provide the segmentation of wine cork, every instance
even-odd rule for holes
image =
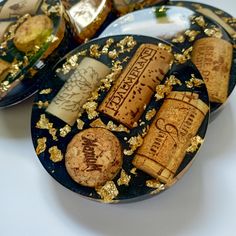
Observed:
[[[0,82],[1,82],[5,79],[8,74],[11,64],[1,59],[0,60]]]
[[[218,23],[232,36],[236,34],[236,31],[228,24],[221,18],[217,15],[211,10],[207,8],[199,8],[201,9],[197,9],[197,11],[206,16],[211,18]]]
[[[0,13],[0,19],[4,19],[18,17],[22,16],[25,14],[35,15],[38,9],[40,4],[41,4],[42,0],[28,0],[20,1],[12,0],[8,0],[4,5]]]
[[[99,111],[107,115],[117,121],[130,128],[133,128],[138,120],[139,120],[144,110],[145,105],[149,103],[157,85],[161,82],[168,70],[173,59],[173,55],[161,47],[151,44],[142,44],[138,49],[126,68],[124,70],[102,103],[99,107]]]
[[[230,77],[230,73],[232,62],[232,57],[233,49],[232,44],[222,39],[214,38],[203,38],[198,40],[194,43],[192,55],[192,62],[196,65],[205,81],[209,96],[210,102],[224,103],[228,96],[228,90]]]
[[[91,58],[85,57],[80,63],[70,77],[65,83],[64,85],[49,105],[46,111],[57,117],[70,125],[73,125],[77,119],[78,113],[82,111],[82,106],[86,103],[87,99],[91,96],[91,94],[99,85],[102,78],[109,74],[110,70],[106,65],[97,60]]]
[[[5,34],[8,28],[13,22],[9,21],[3,21],[5,22],[0,22],[0,44],[2,42],[4,38],[4,34]]]
[[[172,180],[186,153],[186,149],[189,147],[191,140],[196,134],[204,119],[208,111],[208,106],[203,101],[198,98],[198,94],[189,92],[171,92],[164,102],[157,114],[152,124],[148,133],[144,139],[143,145],[138,149],[133,162],[135,167],[143,171],[165,183],[167,183]]]
[[[118,139],[114,134],[107,130],[103,128],[89,128],[75,135],[67,147],[65,158],[65,165],[68,172],[72,179],[78,183],[84,186],[93,187],[102,186],[108,181],[112,180],[120,170],[122,165],[122,153],[121,146]]]

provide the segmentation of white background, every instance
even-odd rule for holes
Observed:
[[[236,230],[236,131],[236,93],[234,92],[222,113],[210,124],[205,142],[192,167],[175,186],[160,195],[147,200],[129,204],[109,205],[102,204],[83,199],[78,195],[64,188],[48,175],[41,165],[35,153],[31,142],[30,127],[30,122],[32,99],[11,108],[0,111],[0,236],[16,235],[20,236],[25,235],[67,235],[71,236],[76,235],[90,236],[99,235],[140,235],[181,236],[209,236],[213,235],[236,236]],[[207,0],[202,2],[211,4],[223,9],[236,17],[236,0]]]

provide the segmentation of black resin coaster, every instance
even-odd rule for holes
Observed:
[[[195,137],[195,145],[194,141],[189,149],[185,152],[185,156],[171,182],[167,184],[162,183],[140,170],[134,168],[132,161],[140,142],[145,136],[153,120],[156,112],[158,112],[163,103],[164,98],[157,99],[156,96],[152,96],[150,103],[146,105],[145,110],[135,128],[128,128],[120,125],[120,123],[106,116],[97,110],[97,108],[105,98],[110,87],[114,84],[109,82],[109,75],[115,72],[117,67],[125,68],[137,49],[143,44],[154,44],[167,50],[171,50],[175,58],[174,62],[164,79],[159,89],[165,94],[164,88],[170,87],[172,91],[182,91],[183,93],[196,94],[203,103],[208,107],[209,101],[205,85],[200,74],[194,65],[189,60],[183,63],[178,60],[179,51],[173,46],[165,42],[158,39],[144,36],[130,35],[124,35],[101,38],[93,40],[80,46],[74,50],[58,63],[53,70],[48,70],[46,75],[49,79],[44,81],[40,89],[35,98],[32,110],[31,126],[32,138],[33,144],[37,155],[41,163],[50,175],[57,181],[67,188],[87,198],[104,202],[125,202],[143,199],[156,194],[166,189],[173,184],[188,169],[204,139],[208,123],[209,112],[207,112]],[[67,172],[65,165],[65,155],[68,144],[75,135],[92,126],[97,121],[110,131],[119,139],[123,152],[123,162],[122,169],[113,180],[112,180],[100,190],[94,188],[82,186],[74,181]],[[90,98],[84,111],[79,117],[74,125],[69,125],[47,111],[48,107],[69,78],[78,65],[85,57],[90,57],[103,63],[112,69],[112,73],[107,76],[102,85],[101,90],[97,93],[92,93]],[[176,131],[170,124],[165,127],[165,132],[172,137],[176,136]],[[68,105],[70,111],[75,105],[71,99],[64,97],[65,101]],[[67,86],[64,90],[69,91],[74,86],[78,86],[78,82],[71,87]],[[89,82],[86,79],[80,82],[89,86]],[[62,96],[60,102],[64,102]],[[132,138],[133,142],[129,142]]]
[[[197,40],[208,37],[215,38],[220,38],[225,40],[231,44],[233,44],[232,39],[218,23],[198,12],[193,9],[189,9],[181,4],[181,6],[161,6],[149,8],[130,13],[119,18],[108,26],[101,34],[100,37],[108,36],[112,35],[132,33],[155,37],[165,40],[173,44],[180,49],[187,59],[191,59],[192,46]],[[235,51],[234,49],[228,89],[228,97],[234,89],[236,82],[235,75]],[[223,104],[219,102],[211,102],[211,113],[217,111]],[[175,2],[171,3],[175,5]]]
[[[48,63],[55,63],[55,59],[59,59],[61,55],[64,55],[73,48],[74,45],[73,40],[70,45],[71,37],[65,28],[64,20],[63,20],[62,15],[61,2],[57,0],[48,1],[50,0],[38,0],[36,1],[30,1],[27,6],[27,0],[24,2],[23,6],[19,6],[19,10],[15,9],[17,6],[9,6],[8,1],[1,1],[0,22],[0,28],[8,22],[9,22],[9,26],[3,31],[2,39],[0,41],[0,58],[4,64],[6,61],[9,65],[9,70],[6,77],[2,78],[0,84],[0,108],[11,106],[24,100],[36,92],[43,79],[36,73]],[[51,21],[53,26],[51,34],[45,43],[39,47],[33,52],[27,53],[19,50],[14,43],[14,38],[17,28],[29,18],[38,15],[47,15]],[[58,39],[58,37],[63,37],[58,48],[48,55],[48,50]],[[15,11],[14,15],[12,11]]]

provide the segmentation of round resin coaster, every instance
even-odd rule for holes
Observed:
[[[205,79],[209,94],[211,107],[211,113],[218,110],[226,101],[236,84],[234,60],[235,56],[235,51],[232,40],[222,27],[209,18],[197,12],[182,6],[162,6],[160,7],[153,7],[130,13],[124,16],[119,18],[107,27],[100,36],[101,37],[112,35],[131,33],[137,33],[148,36],[157,37],[172,43],[180,49],[184,55],[183,59],[192,59],[202,74],[203,78]],[[211,52],[207,51],[210,46]],[[217,62],[220,66],[216,66]]]
[[[36,0],[32,1],[24,1],[21,3],[17,3],[14,1],[3,1],[0,3],[1,7],[0,14],[0,95],[0,107],[8,107],[25,99],[37,91],[38,85],[42,82],[40,77],[36,78],[34,77],[37,73],[44,65],[53,52],[63,40],[65,32],[65,24],[62,18],[62,11],[61,2],[58,0]]]
[[[191,164],[204,139],[209,117],[209,102],[206,87],[199,72],[190,60],[186,61],[180,60],[180,53],[174,46],[158,39],[144,36],[130,35],[121,35],[96,39],[80,46],[70,53],[56,65],[53,70],[49,70],[47,76],[51,80],[45,80],[36,96],[32,110],[31,126],[32,138],[36,153],[43,166],[52,177],[67,188],[85,197],[102,202],[123,202],[143,199],[163,191],[175,183]]]

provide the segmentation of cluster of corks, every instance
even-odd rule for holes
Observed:
[[[65,166],[68,173],[74,181],[83,186],[94,188],[105,202],[110,202],[120,194],[113,181],[120,174],[116,184],[128,186],[131,178],[124,170],[124,156],[133,156],[131,173],[135,173],[136,168],[148,174],[154,180],[147,182],[147,186],[157,188],[158,191],[163,190],[165,185],[169,185],[174,181],[174,177],[178,168],[182,162],[195,137],[195,145],[189,152],[195,152],[201,143],[202,139],[196,139],[196,134],[208,112],[208,105],[202,101],[197,93],[184,91],[172,91],[172,85],[182,83],[172,75],[165,83],[165,85],[161,85],[176,58],[170,46],[162,44],[155,44],[143,43],[135,51],[132,57],[123,59],[128,62],[124,69],[119,62],[113,59],[114,68],[110,68],[95,58],[105,54],[112,59],[123,52],[133,50],[136,44],[134,38],[128,36],[117,43],[120,49],[115,51],[108,48],[115,42],[111,37],[103,46],[90,45],[90,57],[85,57],[86,52],[80,52],[80,56],[84,54],[83,59],[79,61],[76,55],[70,57],[57,71],[58,75],[69,74],[69,78],[47,107],[46,112],[62,120],[71,126],[76,123],[79,132],[73,136],[61,158],[54,158],[51,154],[51,160],[61,161],[65,155]],[[141,135],[125,138],[121,142],[120,137],[117,133],[122,132],[131,133],[136,129],[140,129],[139,122],[145,112],[145,119],[151,121],[151,126],[146,128]],[[164,98],[164,102],[159,110],[154,109],[146,110],[154,94],[158,101]],[[45,150],[45,140],[39,138],[36,150],[39,155]],[[83,113],[87,114],[88,119],[92,121],[87,128],[82,120],[78,119]],[[37,128],[45,128],[45,114],[37,124]],[[100,95],[105,92],[105,96],[99,103],[95,102]],[[101,117],[106,117],[110,120],[106,125]],[[129,150],[122,145],[124,140],[128,144]],[[49,132],[53,133],[52,126],[48,125]],[[192,76],[192,82],[198,80]],[[69,72],[73,66],[73,73]]]

